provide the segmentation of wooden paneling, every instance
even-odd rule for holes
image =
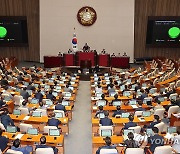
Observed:
[[[180,0],[135,0],[135,47],[134,45],[135,58],[142,57],[150,57],[163,56],[169,58],[180,58],[180,48],[146,48],[146,36],[147,22],[148,16],[180,16]]]
[[[7,57],[14,56],[20,60],[21,61],[39,61],[40,57],[40,41],[39,18],[39,0],[0,0],[0,16],[27,16],[28,33],[29,47],[0,47],[0,56]]]

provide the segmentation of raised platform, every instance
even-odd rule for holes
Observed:
[[[85,81],[90,81],[90,76],[93,76],[94,74],[94,67],[90,68],[92,69],[83,69],[83,71],[80,67],[76,66],[69,66],[67,67],[62,67],[62,71],[68,73],[68,74],[72,74],[76,73],[80,76],[80,80]],[[110,67],[100,67],[98,72],[96,73],[100,75],[106,73],[106,72],[110,72]],[[89,72],[90,73],[86,73],[86,70]],[[82,73],[77,73],[80,71]]]

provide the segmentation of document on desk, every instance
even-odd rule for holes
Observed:
[[[22,138],[24,134],[20,134],[16,135],[15,139],[21,139]]]
[[[140,120],[138,121],[145,122],[145,119],[141,117],[142,118],[137,118]]]
[[[24,116],[26,117],[22,120],[27,120],[31,117],[29,116]]]
[[[134,109],[138,108],[137,105],[132,105],[130,106]]]
[[[97,106],[93,106],[93,110],[97,110],[99,108]]]

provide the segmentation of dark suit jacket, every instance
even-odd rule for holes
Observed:
[[[36,93],[35,96],[36,99],[39,99],[39,102],[41,102],[43,98],[43,97],[42,93]]]
[[[47,94],[46,97],[47,99],[54,100],[55,98],[56,97],[51,94]]]
[[[133,127],[137,126],[137,124],[133,122],[129,122],[125,124],[124,129],[128,129],[129,127]]]
[[[9,115],[2,115],[0,116],[1,120],[1,122],[4,126],[6,129],[8,125],[14,126],[14,122],[13,121],[10,117]]]
[[[1,81],[1,85],[4,86],[5,86],[9,85],[8,81],[6,79],[2,79]]]
[[[150,151],[153,152],[154,152],[155,148],[159,146],[163,146],[164,145],[164,141],[163,137],[157,134],[155,134],[155,135],[148,138],[148,142],[150,145]]]
[[[0,136],[0,147],[1,151],[4,151],[6,148],[8,143],[8,139],[6,137],[2,136]]]
[[[103,126],[112,126],[113,124],[112,119],[110,119],[106,117],[101,119],[100,120],[100,124]]]
[[[20,94],[23,98],[24,99],[28,99],[29,95],[29,93],[27,91],[23,90],[20,92]]]
[[[3,108],[1,107],[7,103],[3,102],[3,100],[0,100],[0,108]]]
[[[149,124],[151,125],[148,126],[148,128],[152,128],[157,124],[160,122],[153,122]]]
[[[61,124],[61,123],[62,122],[57,119],[53,118],[48,120],[48,125],[51,126],[56,126],[58,129],[58,125]]]
[[[55,106],[55,110],[64,110],[62,111],[66,112],[65,106],[62,105],[62,104],[58,104]]]
[[[118,110],[114,112],[112,116],[113,117],[117,116],[115,115],[120,115],[124,112],[120,110]]]
[[[55,154],[58,154],[58,149],[54,147],[46,146],[48,145],[44,145],[40,144],[42,145],[36,145],[36,148],[34,149],[43,148],[52,148],[53,149]]]
[[[31,85],[28,85],[27,88],[27,90],[35,90],[35,87]]]

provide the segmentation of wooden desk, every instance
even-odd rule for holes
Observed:
[[[104,137],[96,136],[97,137],[93,136],[92,139],[92,144],[93,154],[96,154],[97,149],[102,146],[105,145],[105,142],[103,138]],[[119,153],[121,151],[123,147],[120,147],[119,144],[123,143],[124,140],[122,136],[115,136],[115,135],[111,137],[112,144],[116,144],[118,146],[116,147],[118,151]]]
[[[180,126],[180,116],[179,118],[175,116],[173,115],[175,114],[172,114],[170,120],[170,126]]]
[[[52,146],[56,146],[54,147],[58,148],[59,154],[64,154],[64,135],[57,136],[55,141],[54,136],[51,136],[45,135],[46,137],[46,145]],[[33,147],[33,151],[35,151],[35,147],[40,143],[40,139],[42,135],[43,136],[42,134],[35,135],[31,135],[25,134],[20,138],[21,144],[22,145],[31,145]],[[3,132],[3,134],[2,135],[8,138],[12,141],[15,140],[17,135],[22,133],[17,132],[17,133],[13,133]],[[15,134],[15,137],[11,137],[14,135]]]
[[[114,117],[111,118],[114,124],[114,131],[115,133],[119,133],[122,128],[123,128],[123,124],[127,123],[128,121],[129,123],[129,119],[127,118],[112,118]],[[149,116],[151,117],[144,117],[144,120],[146,121],[140,121],[138,117],[136,115],[134,118],[134,123],[135,121],[138,125],[142,126],[146,124],[148,124],[154,120],[154,115]],[[99,128],[99,119],[97,118],[92,118],[92,131],[93,133],[97,133]]]
[[[35,117],[29,116],[28,120],[24,119],[26,116],[27,115],[22,115],[18,116],[11,114],[10,113],[10,117],[14,120],[16,126],[19,126],[20,122],[30,124],[34,126],[32,127],[39,129],[42,133],[44,130],[44,126],[46,126],[48,122],[48,119],[50,119],[46,116],[39,117]],[[63,117],[65,118],[59,118],[59,119],[61,122],[61,124],[59,125],[62,130],[62,134],[63,133],[67,135],[69,134],[69,121],[67,117]]]

